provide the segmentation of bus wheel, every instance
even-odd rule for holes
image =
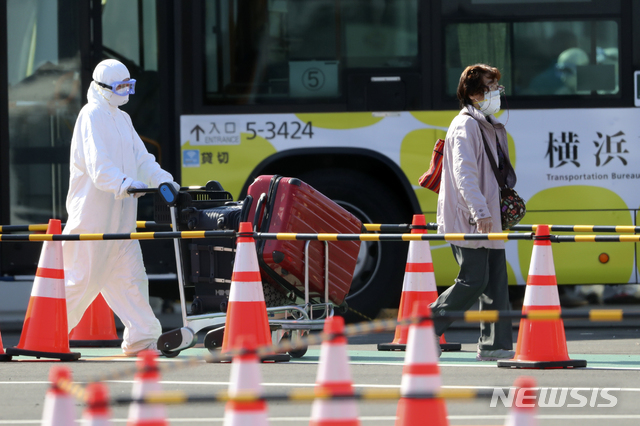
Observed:
[[[408,246],[405,242],[367,242],[362,241],[350,291],[346,298],[349,307],[348,312],[343,315],[348,322],[360,322],[375,318],[383,307],[397,308],[399,304]],[[317,170],[301,174],[299,178],[330,198],[357,217],[364,223],[400,224],[410,221],[412,213],[401,207],[407,204],[385,183],[367,174],[353,170],[339,169]]]

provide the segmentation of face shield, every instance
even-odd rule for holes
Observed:
[[[123,81],[116,81],[110,84],[106,84],[101,82],[95,81],[97,85],[110,90],[117,95],[122,96],[126,96],[130,94],[135,94],[135,88],[136,80],[134,79]]]

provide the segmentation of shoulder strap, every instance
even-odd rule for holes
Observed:
[[[478,125],[483,141],[484,147],[495,176],[500,188],[501,189],[506,187],[506,184],[501,173],[499,172],[493,156],[491,155],[491,151],[489,147],[480,125]],[[462,113],[466,115],[475,120],[473,116],[466,111]]]
[[[485,137],[481,130],[479,128],[483,141],[484,147],[490,163],[493,170],[498,183],[501,189],[506,187],[506,185],[502,175],[498,170],[497,166],[491,152]]]

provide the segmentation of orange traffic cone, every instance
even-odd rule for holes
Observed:
[[[136,362],[138,371],[135,376],[131,396],[135,399],[142,399],[149,392],[157,392],[161,391],[161,386],[159,382],[160,376],[157,361],[157,356],[155,352],[150,350],[145,350],[138,354],[138,359]],[[127,426],[164,426],[168,425],[166,418],[166,409],[164,405],[160,404],[150,404],[139,402],[132,402],[129,408]]]
[[[87,407],[83,414],[83,426],[111,426],[110,418],[109,399],[108,389],[105,384],[96,382],[88,385],[86,389],[87,395]]]
[[[244,335],[253,335],[257,346],[270,346],[272,342],[265,301],[264,297],[255,244],[252,234],[252,225],[248,222],[241,222],[239,228],[235,259],[232,276],[223,340],[221,348],[221,353],[229,352],[231,348],[238,347],[240,343],[239,338]],[[288,354],[268,354],[260,357],[262,361],[288,361],[290,358]]]
[[[404,397],[411,394],[432,393],[439,391],[441,387],[440,371],[437,363],[438,357],[435,344],[433,324],[432,320],[424,320],[410,326],[407,349],[401,384],[401,398],[398,403],[395,426],[411,426],[425,423],[425,419],[428,418],[428,424],[436,426],[448,425],[447,413],[445,401],[440,398],[429,398],[425,399]],[[419,301],[414,304],[414,308],[412,313],[414,317],[431,317],[431,311],[427,302]]]
[[[69,343],[71,347],[119,347],[123,341],[118,336],[116,332],[115,322],[113,313],[100,292],[83,315],[82,319],[74,329],[69,333]]]
[[[426,301],[430,304],[436,301],[438,296],[429,241],[410,241],[408,255],[398,316],[398,322],[410,318],[414,304],[418,301]],[[390,343],[383,343],[377,345],[378,351],[406,350],[408,336],[409,324],[396,326],[394,340]],[[411,234],[427,234],[425,215],[421,214],[413,215]],[[443,351],[458,351],[462,348],[460,343],[447,343],[443,333],[440,339],[440,346]]]
[[[76,417],[75,400],[70,394],[59,387],[59,381],[64,380],[71,382],[71,370],[66,367],[56,366],[51,368],[49,378],[51,382],[51,386],[47,392],[45,398],[42,421],[42,426],[74,426]]]
[[[515,357],[510,360],[500,360],[496,363],[499,367],[534,368],[559,368],[586,367],[586,360],[571,360],[568,355],[564,326],[562,319],[547,320],[537,320],[521,319],[519,329]],[[549,310],[561,312],[548,225],[538,225],[535,238],[522,311],[523,315],[532,311]]]
[[[324,333],[328,334],[331,338],[322,342],[315,388],[317,394],[322,395],[326,394],[337,395],[354,395],[346,345],[347,341],[344,335],[344,318],[337,316],[326,318],[324,326]],[[312,406],[310,426],[352,426],[361,425],[358,416],[357,405],[355,399],[315,399]]]
[[[20,340],[18,346],[7,349],[7,354],[33,356],[39,358],[57,358],[63,361],[71,361],[80,359],[81,353],[70,352],[68,336],[68,330],[62,250],[61,241],[44,241],[42,249]],[[61,220],[51,219],[46,234],[61,234]]]
[[[515,399],[514,397],[512,408],[504,426],[538,426],[536,415],[536,390],[534,389],[536,386],[535,378],[523,376],[515,379],[514,386],[516,388]]]
[[[261,377],[259,361],[256,352],[256,345],[254,336],[250,335],[241,336],[238,340],[241,344],[238,348],[246,350],[245,354],[239,355],[234,357],[231,369],[231,374],[229,390],[229,396],[232,397],[245,393],[253,393],[256,395],[262,395]],[[230,401],[225,405],[224,426],[268,426],[267,405],[265,400],[257,400],[248,402]]]
[[[2,341],[1,332],[0,335],[0,362],[6,361],[10,361],[12,360],[12,356],[5,353]]]

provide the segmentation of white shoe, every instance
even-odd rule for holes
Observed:
[[[505,359],[513,359],[515,356],[515,351],[501,349],[491,350],[484,350],[478,349],[477,352],[476,360],[481,361],[495,361]]]
[[[157,349],[157,344],[154,342],[146,348],[139,350],[141,351],[133,352],[124,352],[125,357],[137,357],[140,352],[145,351],[147,350],[152,351],[158,356],[162,356],[163,355],[161,351]]]

